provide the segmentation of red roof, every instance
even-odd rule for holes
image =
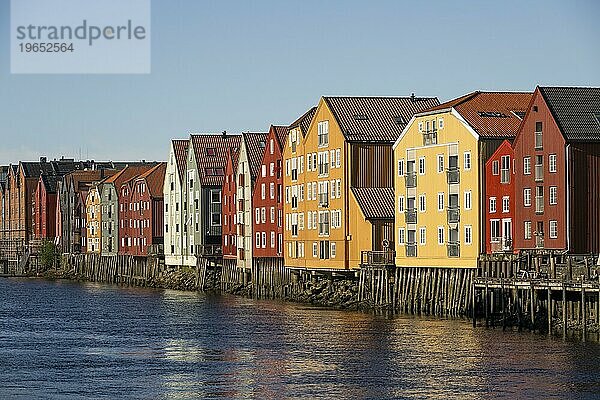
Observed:
[[[244,142],[245,142],[251,177],[254,182],[259,173],[261,167],[261,163],[262,159],[266,146],[267,133],[262,133],[247,132],[243,133]]]
[[[183,181],[186,169],[187,169],[186,165],[187,161],[187,153],[189,146],[189,139],[175,139],[172,140],[175,156],[177,169],[181,180]]]
[[[227,149],[231,147],[235,148],[239,148],[241,137],[240,135],[222,134],[191,134],[191,141],[197,164],[200,182],[202,185],[221,186],[224,179],[224,170],[226,166],[227,154]],[[223,175],[216,173],[215,169],[222,169]]]
[[[275,136],[276,136],[281,148],[284,148],[288,133],[288,127],[286,126],[282,126],[272,125],[270,129],[274,129]]]
[[[514,138],[520,126],[521,119],[516,113],[526,112],[532,96],[532,92],[486,92],[476,91],[428,109],[418,115],[425,115],[432,112],[454,108],[482,138]]]
[[[164,180],[166,169],[166,162],[161,162],[149,170],[142,174],[135,179],[144,179],[148,188],[151,197],[156,198],[163,198],[163,188]]]

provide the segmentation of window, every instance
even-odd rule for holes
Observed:
[[[438,211],[443,211],[444,209],[444,199],[445,195],[443,192],[439,192],[441,193],[438,193]]]
[[[221,226],[221,214],[219,213],[211,213],[211,225],[214,226]]]
[[[398,233],[398,243],[400,244],[404,244],[405,242],[405,228],[399,228]]]
[[[423,193],[422,195],[419,195],[419,211],[421,212],[425,212],[426,210],[426,197]]]
[[[464,152],[464,155],[463,166],[465,170],[470,170],[471,168],[471,153],[469,152]]]
[[[423,130],[423,122],[419,122],[418,124],[418,128],[419,132],[422,132]]]
[[[437,172],[439,173],[443,173],[444,171],[444,155],[437,155]]]
[[[256,224],[259,224],[260,222],[260,208],[255,208],[255,220]]]
[[[531,206],[531,188],[526,188],[523,190],[524,206],[527,207]]]
[[[508,196],[503,196],[502,201],[502,211],[503,213],[507,213],[510,212],[510,197]]]
[[[335,258],[336,256],[336,244],[335,242],[331,242],[331,250],[330,252],[331,258]]]
[[[420,175],[424,175],[425,173],[425,157],[420,157],[419,160],[419,173]]]
[[[398,198],[398,210],[400,213],[404,212],[405,208],[405,199],[403,195],[400,195]]]
[[[321,147],[325,147],[329,145],[329,138],[328,121],[322,121],[318,122],[318,146]]]
[[[424,227],[420,227],[419,230],[419,241],[420,245],[425,245],[426,243],[426,228]]]
[[[438,125],[439,129],[443,129],[444,127],[444,120],[443,118],[439,118],[438,123]]]
[[[495,213],[497,208],[496,205],[496,197],[490,197],[489,200],[489,212],[491,213]]]
[[[262,238],[262,248],[266,248],[266,232],[262,232],[261,234]]]
[[[445,233],[445,228],[441,226],[438,226],[438,245],[443,245],[445,241],[444,239]]]
[[[555,154],[550,154],[549,157],[549,172],[552,173],[556,173],[557,171],[557,155]]]
[[[465,208],[466,210],[470,210],[472,208],[471,197],[471,191],[465,191],[464,194],[464,202]]]
[[[270,185],[270,199],[274,199],[275,197],[275,187],[273,182],[271,182]]]
[[[263,201],[266,197],[266,187],[265,183],[262,183],[261,186],[261,199],[263,199]]]
[[[266,177],[266,166],[264,163],[261,167],[261,173],[262,177]]]
[[[313,257],[316,258],[318,257],[318,244],[317,242],[313,242]]]
[[[211,190],[211,203],[216,204],[220,203],[221,201],[221,190]]]
[[[492,243],[496,243],[500,242],[500,220],[496,219],[492,220],[490,220],[491,225],[490,229],[491,235],[491,241]]]
[[[510,157],[509,155],[505,155],[501,157],[501,183],[509,183],[510,181]]]
[[[543,147],[542,130],[542,122],[538,120],[535,124],[535,148],[538,149],[542,149]]]
[[[549,231],[550,229],[549,235],[550,233],[550,238],[555,239],[558,237],[558,232],[557,230],[558,226],[558,222],[555,220],[550,220],[549,225]]]
[[[339,149],[336,149],[336,168],[340,168],[341,164],[341,158],[340,160],[341,153],[341,149],[337,148]]]
[[[472,226],[468,225],[466,226],[465,227],[465,244],[469,245],[472,244]]]
[[[404,159],[400,159],[399,161],[398,159],[398,176],[403,176],[404,174]]]
[[[270,207],[270,223],[274,223],[275,221],[275,207]]]
[[[260,248],[260,232],[256,232],[255,237],[255,246],[256,248]]]
[[[216,149],[214,148],[206,148],[205,151],[206,151],[206,155],[210,157],[215,156],[216,154]]]
[[[263,207],[261,209],[261,223],[266,223],[266,209],[267,208]]]
[[[524,239],[531,239],[532,237],[532,222],[530,221],[525,221],[524,224]]]
[[[526,175],[530,175],[531,173],[531,157],[529,156],[523,158],[523,174]]]
[[[550,186],[549,197],[549,204],[552,205],[556,205],[557,203],[557,186]]]
[[[492,175],[496,175],[495,176],[499,175],[499,162],[498,160],[494,160],[492,163]]]

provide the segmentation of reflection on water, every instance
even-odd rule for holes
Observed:
[[[462,321],[403,317],[388,318],[361,313],[343,312],[276,302],[257,301],[230,296],[207,296],[195,293],[120,288],[106,285],[3,279],[0,283],[0,398],[151,398],[178,399],[201,398],[437,398],[597,398],[600,393],[600,344],[557,340],[533,334],[477,329]]]

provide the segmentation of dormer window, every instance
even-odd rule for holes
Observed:
[[[206,156],[213,157],[211,156],[216,156],[216,149],[214,148],[207,148],[205,149],[206,153]]]

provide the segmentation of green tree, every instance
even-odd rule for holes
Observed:
[[[40,262],[42,266],[46,269],[51,268],[54,264],[57,255],[57,251],[56,247],[52,241],[45,240],[42,245],[40,252]]]

